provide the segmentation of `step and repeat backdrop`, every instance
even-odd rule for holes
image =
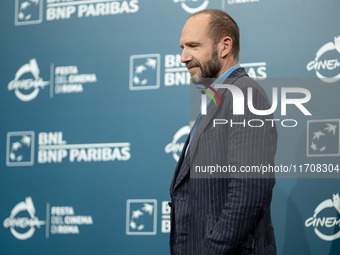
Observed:
[[[0,254],[148,254],[152,255],[169,254],[168,243],[170,228],[169,187],[175,166],[187,135],[190,131],[190,76],[180,61],[179,41],[183,25],[190,14],[205,9],[221,9],[230,14],[239,24],[241,35],[240,63],[252,78],[256,79],[264,88],[272,101],[276,101],[275,117],[279,138],[275,169],[277,180],[273,196],[272,211],[278,254],[336,255],[340,254],[340,61],[340,2],[336,0],[137,0],[6,0],[0,2],[0,47]],[[259,125],[255,122],[243,125]]]

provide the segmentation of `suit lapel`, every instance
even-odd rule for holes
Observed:
[[[172,193],[175,187],[175,183],[177,183],[177,179],[179,172],[180,169],[182,165],[185,154],[186,149],[188,145],[191,132],[187,137],[185,144],[183,148],[179,159],[175,169],[172,181],[170,187],[170,195],[172,195]]]
[[[189,150],[190,154],[190,164],[191,164],[194,158],[195,152],[197,148],[197,144],[201,135],[212,120],[220,106],[215,106],[213,102],[212,101],[214,100],[211,100],[208,107],[207,111],[207,115],[203,116],[203,117],[199,125],[191,142]],[[243,68],[239,68],[233,71],[230,75],[223,83],[224,84],[233,84],[236,80],[242,76],[246,75],[246,73],[244,69]],[[226,91],[225,89],[218,89],[217,92],[219,95],[223,95],[221,94]],[[218,102],[217,96],[215,94],[215,100]]]
[[[189,146],[190,146],[187,153],[187,157],[189,155],[190,163],[191,164],[194,158],[196,149],[197,149],[197,144],[199,140],[200,136],[204,131],[215,115],[219,107],[214,105],[213,100],[211,100],[208,106],[207,112],[208,114],[203,116],[198,126]],[[189,135],[181,154],[181,156],[176,167],[175,172],[170,188],[170,194],[178,186],[188,173],[190,168],[189,167],[180,171],[183,161],[185,155],[185,151],[190,137]],[[238,78],[242,76],[247,75],[243,68],[238,68],[232,72],[228,78],[222,84],[233,84]],[[220,96],[224,91],[223,89],[218,89],[217,91]],[[219,101],[218,100],[215,94],[215,100]],[[197,119],[201,116],[199,115]]]

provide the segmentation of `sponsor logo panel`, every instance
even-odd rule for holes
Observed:
[[[97,75],[94,73],[82,73],[78,65],[56,66],[52,63],[50,66],[50,76],[49,81],[45,81],[41,76],[39,67],[36,59],[32,58],[28,63],[21,66],[15,74],[14,79],[8,83],[8,88],[9,92],[13,92],[18,99],[24,102],[28,102],[33,100],[40,96],[42,90],[46,90],[47,85],[50,89],[49,95],[51,99],[55,95],[66,94],[77,94],[84,93],[86,89],[84,87],[88,84],[96,85],[97,81]]]
[[[340,119],[330,119],[328,120],[311,120],[307,121],[307,157],[319,157],[336,156],[340,156],[340,136],[339,131],[340,123]]]
[[[127,212],[126,235],[156,235],[157,229],[157,200],[153,199],[128,199],[127,202]]]
[[[340,238],[340,201],[339,194],[333,194],[333,197],[323,201],[315,208],[313,216],[309,217],[305,222],[305,227],[313,229],[315,234],[322,240],[327,241],[332,241]]]
[[[16,205],[14,207],[11,212],[9,217],[4,220],[3,225],[5,228],[9,228],[14,237],[20,240],[25,240],[31,238],[35,232],[37,228],[39,228],[47,223],[45,221],[41,221],[35,216],[36,212],[33,202],[32,197],[26,197],[25,201],[20,202]],[[20,216],[19,217],[20,213],[26,213],[26,217]]]
[[[147,54],[143,55],[134,55],[130,57],[130,81],[129,85],[130,90],[139,90],[158,89],[160,86],[160,54]]]
[[[130,55],[129,90],[139,90],[160,89],[162,83],[164,87],[168,88],[182,86],[187,86],[191,84],[191,77],[184,63],[181,63],[181,54],[168,54],[162,55],[158,53],[154,53],[152,54]],[[263,80],[267,78],[267,62],[255,62],[253,63],[241,63],[240,66],[244,68],[250,77],[254,79]],[[162,73],[161,70],[161,65],[162,67]]]
[[[155,199],[128,199],[126,206],[126,235],[157,235],[157,226],[160,226],[160,233],[170,233],[170,212],[169,201],[160,201],[160,203]],[[160,214],[161,216],[159,219],[157,216],[158,206],[161,206]]]
[[[43,0],[16,0],[15,9],[15,25],[29,25],[43,23],[43,16],[45,13],[45,18],[47,22],[53,21],[68,20],[73,18],[78,19],[94,17],[110,16],[124,14],[132,14],[139,11],[139,0],[125,0],[121,1],[117,0],[46,0],[45,5],[43,5]]]
[[[30,166],[34,165],[34,155],[37,154],[36,162],[39,164],[48,164],[69,162],[70,163],[76,163],[119,161],[127,161],[131,159],[130,142],[106,143],[92,143],[70,144],[64,139],[64,133],[60,131],[56,132],[41,132],[37,133],[37,148],[34,147],[35,141],[35,131],[23,131],[21,132],[8,132],[7,137],[7,149],[6,158],[7,166]]]
[[[8,89],[10,92],[13,91],[18,99],[25,102],[31,101],[37,97],[41,89],[43,89],[49,85],[50,81],[44,81],[40,76],[40,70],[38,65],[36,59],[30,59],[29,63],[25,64],[19,68],[15,75],[14,79],[8,84]]]
[[[43,227],[45,227],[45,236],[47,239],[52,235],[79,235],[81,231],[85,231],[85,226],[90,226],[94,224],[92,216],[87,214],[83,215],[77,214],[75,207],[69,206],[51,205],[50,203],[46,203],[46,213],[45,211],[46,219],[41,221],[40,218],[43,212],[37,212],[34,205],[32,197],[28,196],[25,200],[20,202],[13,207],[8,218],[4,219],[3,226],[5,229],[9,229],[12,235],[19,240],[26,240],[32,238],[36,231],[43,231]]]
[[[173,157],[176,162],[178,161],[181,153],[183,149],[185,143],[185,139],[186,139],[190,132],[190,127],[191,126],[187,125],[179,129],[174,135],[171,142],[165,146],[165,152],[168,154],[172,154]]]
[[[43,0],[15,0],[15,26],[24,25],[38,24],[42,22],[43,16]]]
[[[34,145],[35,135],[33,131],[25,131],[21,132],[8,132],[7,135],[6,161],[6,166],[30,166],[34,164]]]
[[[316,52],[314,60],[309,62],[306,67],[307,71],[314,72],[319,79],[326,83],[332,83],[336,82],[340,80],[340,36],[335,36],[333,41],[331,41],[325,44]]]

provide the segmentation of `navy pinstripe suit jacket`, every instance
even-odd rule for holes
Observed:
[[[248,174],[247,177],[231,174],[224,174],[223,178],[193,178],[195,166],[229,166],[235,166],[238,170],[242,166],[274,165],[274,158],[276,150],[277,140],[276,126],[264,119],[273,119],[273,116],[257,116],[249,111],[245,102],[245,115],[233,115],[233,101],[231,92],[227,89],[218,89],[218,93],[222,100],[223,106],[215,106],[211,101],[208,107],[207,115],[203,116],[191,142],[186,156],[185,151],[189,138],[186,142],[176,168],[170,188],[171,202],[171,222],[170,245],[171,254],[182,255],[212,255],[225,254],[236,255],[240,254],[267,255],[276,254],[275,238],[271,220],[270,206],[272,195],[272,190],[275,183],[274,175],[268,174],[260,177],[256,174]],[[252,99],[255,109],[269,109],[270,105],[266,95],[262,88],[254,81],[250,79],[243,68],[238,68],[225,80],[224,84],[232,84],[240,88],[247,99],[248,88],[253,87]],[[219,125],[213,128],[212,119],[232,119],[235,125]],[[251,119],[260,119],[265,124],[261,127],[250,127],[246,122]],[[260,120],[251,124],[260,126]],[[246,125],[240,124],[245,121]]]

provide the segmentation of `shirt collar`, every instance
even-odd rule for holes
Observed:
[[[229,76],[233,71],[240,67],[240,65],[238,64],[233,66],[227,70],[219,77],[215,80],[211,86],[212,87],[214,88],[216,84],[223,84],[223,83]]]
[[[240,67],[240,65],[238,64],[233,66],[227,70],[219,77],[213,82],[214,83],[210,85],[210,86],[215,89],[215,85],[219,84],[223,84],[223,83],[229,76],[233,71]],[[207,104],[209,104],[212,99],[213,98],[209,97],[207,99]]]

